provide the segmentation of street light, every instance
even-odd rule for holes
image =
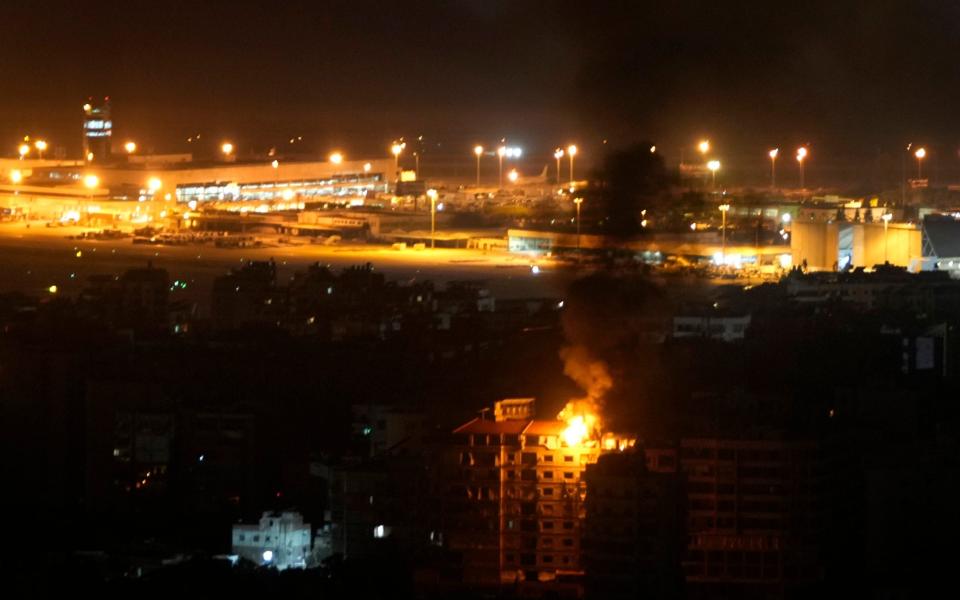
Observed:
[[[519,174],[516,169],[512,169],[508,174],[508,178],[510,182],[516,184],[519,178]]]
[[[484,148],[480,145],[476,145],[473,150],[476,157],[476,187],[480,187],[480,161]]]
[[[405,143],[394,142],[391,147],[391,152],[395,158],[395,173],[399,179],[399,157],[405,147]]]
[[[771,161],[771,188],[775,188],[775,162],[777,158],[779,152],[779,148],[774,148],[769,151],[768,155]]]
[[[147,185],[148,189],[151,193],[151,194],[155,194],[162,186],[162,181],[157,177],[152,177],[148,179]]]
[[[710,142],[707,140],[703,140],[699,142],[697,147],[700,153],[705,156],[710,150]]]
[[[230,142],[224,142],[221,146],[221,150],[224,155],[228,158],[234,151],[234,145]]]
[[[339,165],[343,162],[344,157],[343,157],[342,153],[338,152],[334,152],[329,155],[329,161],[334,164]]]
[[[10,171],[10,179],[13,184],[17,184],[21,183],[23,179],[23,175],[21,171],[16,169]]]
[[[435,248],[435,225],[436,203],[438,196],[438,192],[434,189],[427,189],[427,196],[429,197],[431,204],[431,249]]]
[[[805,189],[804,176],[804,161],[808,154],[807,147],[802,146],[797,149],[796,158],[799,164],[800,190]]]
[[[504,146],[500,146],[497,150],[498,159],[499,163],[498,171],[499,181],[499,188],[503,189],[503,174],[502,170],[503,164],[503,158],[507,152],[507,148]]]
[[[274,159],[271,163],[271,167],[273,168],[274,172],[274,183],[272,195],[273,198],[276,199],[278,193],[279,185],[279,168],[280,164],[278,160]]]
[[[707,168],[711,171],[712,179],[712,187],[715,188],[716,172],[720,169],[721,165],[719,160],[714,159],[707,162]]]
[[[30,145],[24,143],[19,146],[18,150],[20,159],[23,160],[26,155],[30,152]]]
[[[88,200],[92,199],[92,195],[93,191],[98,187],[100,182],[99,177],[93,174],[89,174],[83,177],[83,184],[89,191],[87,196]]]
[[[916,150],[914,154],[917,160],[918,168],[918,175],[917,180],[922,179],[922,160],[925,158],[926,154],[925,148],[921,147]]]
[[[884,264],[888,263],[888,227],[889,223],[892,219],[892,214],[886,211],[881,217],[884,223],[884,240],[885,244],[884,255]]]
[[[569,157],[570,165],[570,181],[571,187],[573,187],[574,181],[574,157],[578,151],[577,146],[572,144],[567,147],[566,153]]]
[[[564,155],[564,151],[560,148],[556,148],[556,149],[553,155],[557,162],[557,178],[556,180],[559,185],[561,177],[560,171],[561,167],[560,163],[561,159]]]
[[[363,166],[364,173],[368,173],[370,172],[372,168],[372,164],[368,162],[366,162]]]
[[[134,141],[129,141],[124,144],[124,148],[127,153],[129,154],[133,154],[137,149],[137,145]]]
[[[725,240],[726,218],[727,213],[730,209],[730,204],[722,204],[718,207],[721,212],[722,216],[722,224],[721,228],[722,238],[721,264],[726,264],[725,257]]]
[[[35,141],[34,146],[38,152],[38,158],[42,159],[43,152],[47,149],[48,145],[47,142],[41,139]]]
[[[583,201],[583,197],[578,197],[573,199],[576,209],[576,218],[577,240],[577,246],[578,262],[580,258],[581,246],[581,221],[580,217],[581,211],[581,205]]]

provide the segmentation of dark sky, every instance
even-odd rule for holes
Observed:
[[[305,149],[320,151],[336,146],[355,152],[379,150],[393,137],[418,134],[452,149],[505,136],[536,152],[573,139],[588,149],[606,138],[615,144],[648,137],[679,156],[679,145],[708,134],[725,156],[763,155],[768,145],[812,144],[815,155],[860,157],[892,152],[908,141],[920,141],[954,159],[960,139],[956,103],[960,89],[960,3],[941,1],[641,2],[551,2],[452,0],[441,2],[277,1],[31,2],[5,0],[0,8],[0,133],[11,148],[26,133],[43,134],[76,150],[80,106],[88,94],[112,96],[118,138],[134,138],[159,150],[185,150],[185,137],[200,131],[212,142],[228,135],[247,148],[269,147],[293,135],[305,135]]]

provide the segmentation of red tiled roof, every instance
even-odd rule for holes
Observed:
[[[524,432],[526,435],[560,435],[568,425],[565,422],[557,420],[534,420]]]
[[[495,421],[487,419],[476,418],[455,429],[452,433],[485,434],[521,434],[532,421],[526,420],[517,420]]]

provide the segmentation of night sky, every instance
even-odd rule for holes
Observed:
[[[6,2],[0,9],[0,63],[4,86],[0,101],[0,133],[12,155],[19,135],[43,135],[78,152],[80,105],[88,95],[112,96],[117,138],[132,138],[157,151],[186,151],[185,137],[201,132],[211,144],[228,136],[246,149],[260,150],[303,134],[303,150],[323,152],[334,146],[356,153],[383,152],[391,138],[418,135],[449,150],[506,137],[542,153],[570,140],[590,149],[606,138],[613,144],[652,138],[672,155],[705,134],[726,157],[764,155],[767,147],[811,143],[815,157],[868,158],[914,141],[933,149],[932,158],[955,161],[960,140],[956,104],[960,87],[960,4],[942,1],[884,2],[497,2],[486,0],[431,2],[172,2]]]

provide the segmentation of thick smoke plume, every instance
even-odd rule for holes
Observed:
[[[592,416],[595,421],[592,428],[599,428],[603,405],[604,396],[613,387],[613,381],[606,363],[592,356],[587,348],[579,345],[563,347],[560,352],[560,356],[564,363],[564,373],[580,386],[586,393],[585,397],[569,401],[558,417],[562,420],[568,420],[575,416]]]
[[[557,418],[567,421],[576,416],[590,417],[593,422],[591,433],[599,432],[601,419],[604,415],[608,397],[634,363],[636,346],[649,326],[649,319],[657,313],[661,297],[658,289],[645,278],[635,275],[616,275],[609,273],[598,273],[576,281],[570,287],[563,316],[563,328],[567,343],[560,352],[565,374],[585,391],[585,397],[570,400]]]

